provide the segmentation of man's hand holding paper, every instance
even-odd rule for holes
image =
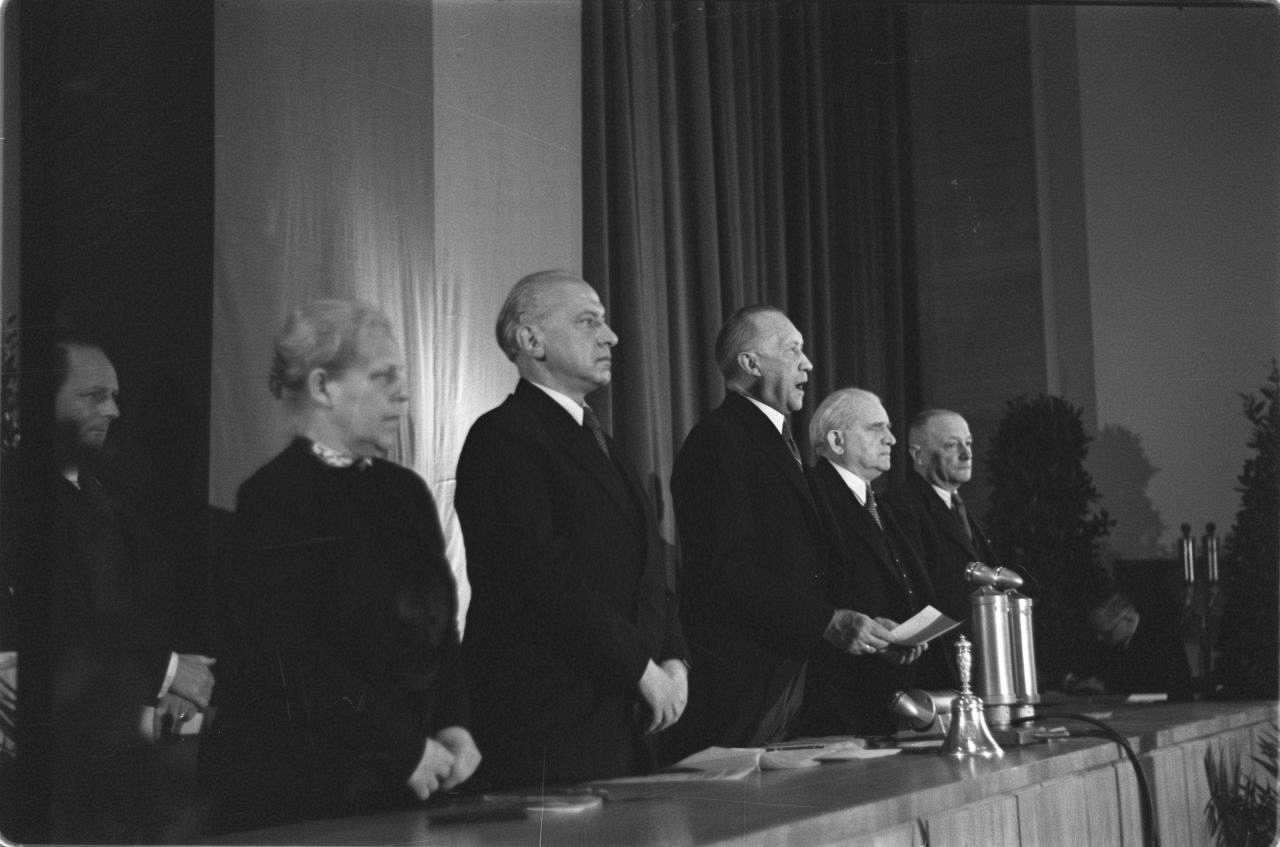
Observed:
[[[951,619],[932,606],[927,606],[908,620],[891,629],[888,639],[896,645],[903,647],[914,647],[924,645],[935,638],[959,626],[960,622]]]

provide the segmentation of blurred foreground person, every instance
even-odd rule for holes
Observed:
[[[139,842],[167,840],[192,834],[174,828],[179,811],[169,805],[170,762],[161,746],[208,707],[214,684],[213,659],[200,654],[175,652],[175,565],[166,540],[149,522],[138,498],[108,472],[103,452],[110,429],[120,415],[118,374],[101,346],[85,337],[63,336],[53,343],[53,430],[49,455],[33,455],[29,448],[5,474],[5,560],[15,573],[15,600],[20,671],[18,730],[24,820],[14,834],[26,841],[86,842]]]
[[[396,441],[407,401],[403,357],[385,315],[356,300],[319,300],[293,312],[277,339],[269,383],[294,420],[294,441],[241,485],[235,515],[243,552],[228,562],[220,582],[235,673],[229,673],[202,756],[203,775],[218,797],[214,825],[218,831],[253,828],[304,818],[332,817],[411,804],[466,781],[481,757],[465,725],[465,688],[460,674],[455,589],[433,500],[419,476],[385,459]]]

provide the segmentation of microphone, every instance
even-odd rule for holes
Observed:
[[[1021,588],[1024,582],[1023,578],[1011,570],[1001,567],[992,568],[980,562],[975,561],[969,563],[965,571],[966,580],[972,585],[980,587],[985,586],[1000,590]]]

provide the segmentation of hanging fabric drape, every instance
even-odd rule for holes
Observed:
[[[916,391],[906,114],[905,17],[899,7],[877,4],[764,0],[686,3],[645,0],[587,0],[583,5],[584,271],[603,297],[621,341],[615,353],[613,385],[599,405],[622,451],[645,475],[658,503],[679,443],[698,418],[721,400],[722,388],[711,350],[721,321],[740,306],[765,301],[785,309],[803,334],[815,365],[809,407],[834,388],[855,383],[881,393],[895,418],[902,421]]]
[[[290,307],[319,296],[361,297],[386,311],[401,338],[413,385],[411,410],[392,458],[421,473],[437,499],[460,594],[460,623],[469,598],[462,540],[451,506],[453,465],[463,433],[452,418],[461,384],[456,374],[472,340],[456,319],[459,284],[437,285],[434,274],[432,19],[430,3],[368,5],[356,0],[318,4],[287,4],[262,0],[243,0],[220,6],[216,20],[216,206],[210,498],[215,505],[230,509],[239,482],[288,443],[288,421],[265,385],[272,341]]]

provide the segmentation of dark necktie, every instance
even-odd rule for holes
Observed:
[[[875,497],[869,484],[866,489],[866,507],[877,525],[883,532],[884,528],[879,512]]]
[[[803,467],[803,461],[797,445],[794,439],[790,419],[784,417],[781,433],[795,461]]]
[[[882,533],[892,562],[892,570],[902,589],[905,597],[906,607],[912,614],[917,607],[915,589],[910,578],[902,565],[896,543],[885,529],[872,488],[869,483],[866,488],[866,508]]]
[[[597,444],[606,457],[612,457],[600,422],[593,409],[588,405],[584,405],[583,425],[591,432]]]
[[[972,533],[967,516],[967,512],[962,500],[957,492],[952,492],[951,497],[951,505],[953,514],[956,516],[967,539],[972,542]]]

